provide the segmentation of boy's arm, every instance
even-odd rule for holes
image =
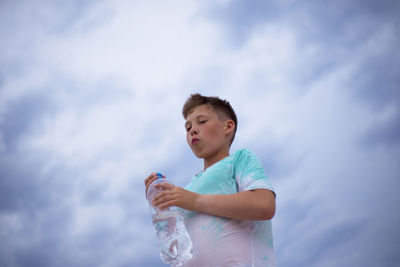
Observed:
[[[275,213],[275,197],[271,190],[265,189],[256,189],[249,191],[245,191],[233,194],[221,195],[200,195],[198,202],[198,207],[199,211],[210,214],[234,219],[253,220],[268,220],[272,219]]]
[[[234,219],[251,220],[269,220],[274,216],[275,210],[275,197],[272,191],[265,189],[257,189],[249,191],[245,191],[233,194],[220,195],[200,194],[189,191],[177,186],[169,184],[159,184],[158,187],[164,191],[160,193],[154,198],[153,206],[154,205],[162,209],[172,206],[177,206],[186,209]]]

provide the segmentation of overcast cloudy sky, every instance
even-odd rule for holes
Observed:
[[[103,267],[162,266],[144,192],[143,179],[152,171],[162,171],[179,186],[184,186],[194,173],[202,169],[202,161],[194,157],[186,144],[181,108],[187,97],[194,92],[228,98],[238,115],[238,133],[231,152],[246,146],[258,155],[277,192],[277,213],[273,220],[275,248],[279,267],[355,266],[400,266],[400,196],[398,187],[400,178],[400,2],[393,0],[341,0],[335,1],[299,0],[247,1],[243,0],[189,1],[15,1],[2,0],[0,7],[0,267],[44,267],[99,266]]]

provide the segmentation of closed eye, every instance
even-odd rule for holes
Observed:
[[[191,127],[187,127],[186,130],[187,132],[190,131]]]

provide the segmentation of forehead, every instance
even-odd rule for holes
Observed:
[[[190,112],[186,119],[186,122],[188,122],[200,116],[217,116],[217,115],[212,108],[207,105],[200,105],[196,107]]]

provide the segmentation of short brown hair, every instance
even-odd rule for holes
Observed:
[[[235,128],[230,143],[231,145],[234,140],[237,128],[237,117],[234,110],[230,104],[227,100],[220,99],[219,97],[213,97],[203,96],[197,93],[195,94],[191,94],[189,98],[187,98],[182,110],[183,117],[186,119],[189,114],[198,106],[202,105],[206,105],[213,109],[218,113],[220,112],[225,115],[235,123]]]

